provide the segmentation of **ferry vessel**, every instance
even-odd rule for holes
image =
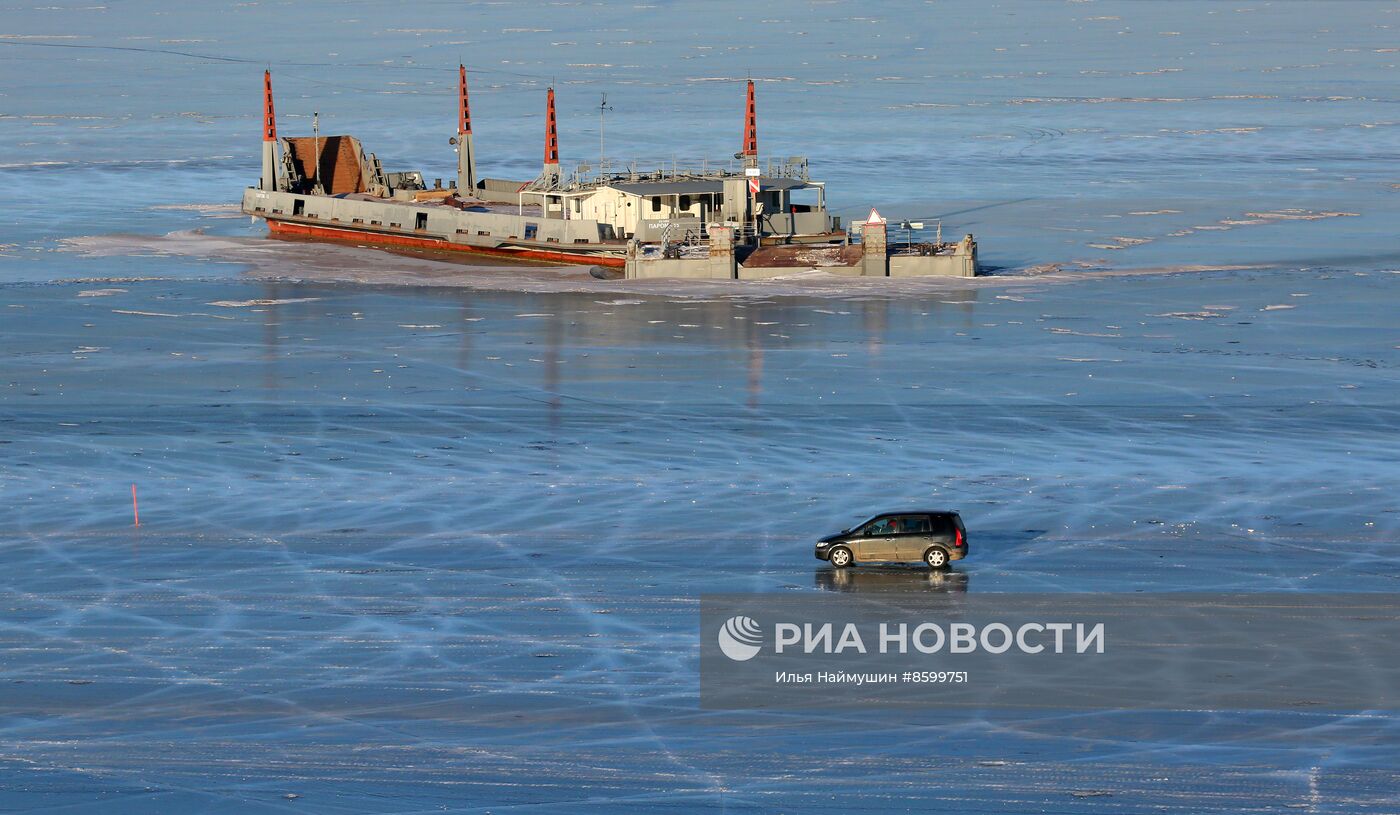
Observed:
[[[975,274],[975,247],[969,235],[962,243],[890,245],[875,211],[854,237],[827,211],[825,183],[811,179],[804,157],[759,162],[754,82],[748,80],[742,148],[726,166],[664,167],[650,172],[580,164],[565,173],[560,162],[554,88],[547,89],[543,160],[539,176],[523,181],[478,176],[466,68],[459,65],[457,130],[451,141],[457,152],[457,178],[428,185],[421,171],[385,171],[379,158],[352,135],[278,136],[270,71],[265,72],[261,172],[259,183],[243,192],[242,211],[266,221],[272,235],[343,242],[394,249],[469,253],[625,270],[626,277],[766,277],[803,266],[860,275],[891,274],[890,254],[934,259],[903,264],[921,274]],[[879,226],[880,269],[854,243],[871,243],[865,236]]]

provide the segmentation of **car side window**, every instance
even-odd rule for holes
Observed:
[[[953,525],[950,517],[944,516],[935,516],[933,519],[932,534],[943,536],[953,536]]]
[[[930,525],[928,516],[918,515],[912,515],[908,516],[901,516],[896,519],[898,530],[898,534],[928,534],[930,530]]]
[[[897,530],[894,518],[885,517],[874,520],[864,528],[862,534],[870,537],[896,534]]]

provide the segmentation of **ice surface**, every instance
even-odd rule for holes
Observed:
[[[0,421],[0,810],[56,812],[1278,812],[1400,811],[1394,713],[988,715],[958,710],[819,716],[698,710],[697,596],[702,592],[1393,591],[1400,576],[1397,196],[1400,132],[1394,113],[1394,7],[1374,2],[1289,3],[953,3],[606,6],[429,5],[44,6],[6,9],[0,52],[10,63],[0,116],[0,327],[5,335]],[[871,207],[976,233],[994,277],[972,281],[855,281],[808,274],[758,284],[595,281],[582,267],[514,269],[268,240],[230,207],[257,172],[257,72],[272,64],[284,133],[321,126],[358,134],[389,165],[451,178],[453,64],[469,62],[483,171],[522,178],[538,169],[539,89],[558,78],[565,159],[593,157],[598,93],[609,91],[608,153],[665,159],[728,155],[739,132],[738,80],[760,78],[761,150],[807,154],[846,216]],[[975,555],[944,576],[895,567],[835,573],[810,557],[811,540],[875,509],[913,502],[960,508],[971,529]],[[130,485],[138,486],[142,527],[131,529]]]
[[[15,809],[280,811],[288,802],[326,812],[496,811],[879,811],[949,807],[964,811],[1218,811],[1305,806],[1321,812],[1394,809],[1395,720],[1391,715],[1237,714],[1014,716],[937,709],[916,717],[701,713],[697,706],[696,596],[703,591],[1392,590],[1400,573],[1394,484],[1399,456],[1393,275],[1235,272],[1036,283],[862,300],[524,293],[315,284],[144,281],[89,298],[85,284],[9,286],[2,300],[10,340],[1,440],[5,500],[0,724],[4,802]],[[974,557],[945,577],[897,567],[837,575],[810,557],[810,541],[878,507],[911,503],[959,507],[973,532]],[[142,528],[130,529],[129,484],[140,486]],[[1228,318],[1179,320],[1210,305]]]

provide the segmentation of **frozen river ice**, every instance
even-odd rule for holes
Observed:
[[[704,713],[697,708],[697,596],[704,591],[1392,591],[1400,574],[1394,485],[1400,466],[1395,275],[1313,271],[1117,277],[1071,282],[966,282],[899,298],[551,294],[270,282],[166,281],[9,286],[2,297],[9,343],[0,440],[5,455],[0,724],[1,801],[15,810],[416,812],[423,811],[877,811],[948,808],[966,812],[1394,810],[1397,722],[1390,715],[1120,713],[1032,716],[932,710],[921,716]],[[889,567],[837,575],[810,556],[811,540],[883,505],[957,506],[973,531],[974,556],[946,575]],[[139,484],[142,526],[130,529],[129,484]]]
[[[1007,713],[954,710],[864,714],[700,711],[698,696],[698,596],[705,592],[846,593],[876,597],[935,592],[1394,591],[1400,574],[1400,325],[1399,321],[1400,124],[1396,116],[1394,3],[1068,2],[782,3],[521,7],[517,4],[20,4],[5,11],[0,88],[0,498],[0,811],[65,813],[784,812],[1400,812],[1400,723],[1394,713]],[[267,239],[231,205],[257,172],[258,74],[272,65],[283,131],[354,132],[387,163],[450,178],[454,66],[468,63],[483,171],[522,178],[537,170],[542,88],[557,83],[565,163],[595,156],[598,95],[609,92],[608,155],[662,160],[728,156],[738,136],[742,77],[759,79],[760,149],[767,155],[806,154],[847,221],[870,208],[976,233],[993,276],[973,281],[842,281],[814,274],[750,285],[592,280],[584,270],[468,266]],[[958,507],[971,528],[973,556],[944,575],[904,567],[833,572],[811,556],[812,541],[884,506]]]

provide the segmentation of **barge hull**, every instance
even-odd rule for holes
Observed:
[[[345,228],[320,226],[267,219],[269,231],[273,236],[304,238],[392,248],[408,248],[432,251],[475,254],[534,261],[592,265],[622,269],[626,263],[625,257],[520,248],[485,247],[451,242],[443,239],[379,233]]]

